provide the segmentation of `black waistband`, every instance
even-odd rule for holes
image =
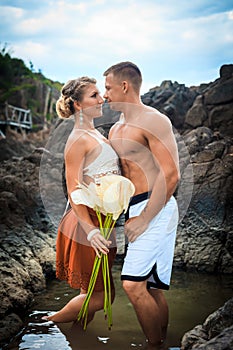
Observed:
[[[150,192],[146,192],[138,194],[134,196],[130,199],[129,206],[139,203],[149,198],[152,192],[153,191],[148,191]]]
[[[141,193],[132,197],[129,203],[129,205],[127,210],[125,214],[125,220],[127,221],[129,218],[129,207],[133,205],[141,202],[149,198],[152,192],[153,191],[151,191],[147,192]]]

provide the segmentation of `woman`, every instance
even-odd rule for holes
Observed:
[[[101,252],[108,255],[110,269],[115,258],[116,250],[115,245],[113,241],[107,240],[102,236],[98,228],[98,220],[94,211],[83,205],[75,205],[70,198],[70,194],[76,189],[78,184],[83,183],[89,184],[92,181],[97,182],[99,177],[109,173],[121,174],[120,173],[117,155],[108,142],[94,127],[93,117],[101,117],[103,100],[96,86],[96,80],[88,77],[82,77],[77,79],[68,81],[61,90],[61,96],[56,105],[58,116],[62,118],[67,118],[74,116],[75,120],[74,127],[66,143],[64,155],[65,159],[66,181],[69,200],[71,207],[63,217],[59,225],[58,231],[56,251],[56,274],[57,278],[67,281],[72,288],[80,289],[80,294],[72,299],[66,306],[53,315],[43,317],[54,322],[68,322],[77,320],[77,316],[85,299],[91,274],[96,253],[99,257]],[[97,279],[94,291],[89,304],[88,315],[88,323],[93,319],[95,312],[103,308],[103,301],[104,289],[103,285],[102,272],[100,272]],[[111,275],[112,297],[112,302],[114,298],[114,286],[112,277]]]

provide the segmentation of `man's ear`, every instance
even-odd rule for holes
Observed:
[[[122,84],[122,89],[124,94],[127,93],[129,85],[127,81],[123,81]]]

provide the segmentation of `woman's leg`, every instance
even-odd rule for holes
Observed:
[[[82,306],[86,296],[86,292],[81,290],[81,293],[77,296],[73,298],[59,311],[53,315],[44,317],[44,319],[50,320],[54,322],[61,322],[65,323],[68,322],[77,321],[77,317],[80,310]],[[100,291],[102,292],[93,292],[93,293],[90,300],[88,310],[88,323],[94,318],[95,312],[100,310],[103,309],[104,291]],[[112,302],[113,302],[115,294],[115,290],[112,290]]]

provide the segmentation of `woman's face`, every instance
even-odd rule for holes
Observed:
[[[82,109],[84,114],[87,114],[94,117],[97,117],[102,115],[102,105],[104,101],[102,97],[101,98],[100,93],[98,89],[95,84],[90,84],[85,90],[83,97],[82,102],[79,103]]]

